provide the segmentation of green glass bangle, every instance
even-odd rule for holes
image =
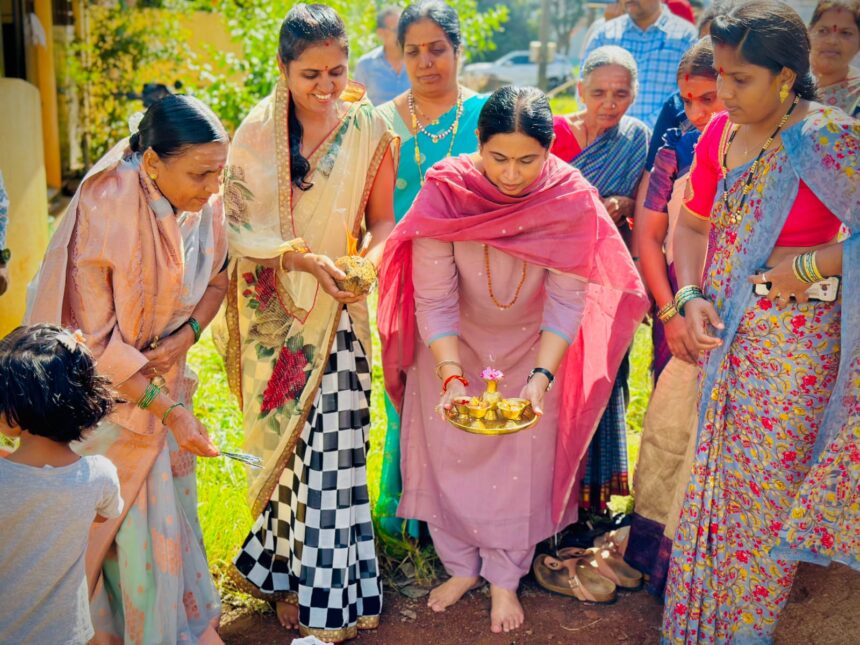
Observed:
[[[143,395],[136,405],[141,409],[147,409],[151,405],[161,392],[160,388],[152,383],[147,386]]]
[[[184,403],[180,402],[176,402],[167,408],[163,415],[161,420],[163,425],[166,425],[166,421],[171,412],[177,407],[181,407],[185,408]]]
[[[190,317],[187,321],[187,323],[191,328],[194,335],[195,343],[199,341],[202,333],[202,330],[200,324],[194,317]]]
[[[680,289],[675,296],[675,307],[678,313],[683,316],[684,314],[684,308],[687,303],[695,299],[705,299],[704,294],[699,286],[689,285]]]

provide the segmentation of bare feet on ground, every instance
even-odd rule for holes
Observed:
[[[276,604],[276,611],[278,620],[285,629],[298,629],[299,625],[299,609],[297,605],[279,601]]]
[[[524,612],[515,591],[491,585],[490,589],[491,599],[491,632],[496,633],[507,632],[520,628],[524,621]]]
[[[448,607],[459,601],[462,596],[480,582],[478,577],[470,577],[454,576],[431,591],[427,604],[434,612],[443,612]]]

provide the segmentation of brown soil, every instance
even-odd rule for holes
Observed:
[[[506,645],[540,643],[585,643],[596,645],[620,643],[649,644],[659,642],[662,606],[646,592],[623,593],[613,605],[591,605],[543,591],[528,577],[523,584],[520,593],[527,620],[520,631],[497,636],[489,632],[489,598],[485,589],[471,592],[456,606],[441,614],[435,614],[426,607],[426,598],[412,600],[392,591],[385,594],[385,607],[380,628],[372,632],[362,632],[352,643],[372,645]],[[775,640],[776,645],[860,643],[860,623],[856,620],[860,607],[860,574],[837,564],[826,569],[802,564],[789,603],[780,621]],[[236,616],[222,627],[222,638],[230,645],[246,645],[268,643],[290,643],[295,634],[284,631],[271,613],[262,615],[245,612]]]

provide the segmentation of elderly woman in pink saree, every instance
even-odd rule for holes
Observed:
[[[644,290],[623,241],[595,191],[578,172],[548,153],[553,138],[552,115],[546,97],[537,90],[507,87],[495,93],[483,108],[479,123],[480,154],[444,160],[427,173],[426,184],[390,239],[383,259],[379,315],[387,390],[402,412],[402,468],[404,484],[398,515],[428,522],[436,550],[451,578],[431,593],[429,606],[443,612],[483,577],[491,583],[493,632],[516,630],[525,619],[516,594],[520,578],[529,570],[536,544],[576,518],[578,497],[573,491],[577,470],[607,401],[618,365],[648,304]],[[499,387],[504,397],[527,397],[542,419],[534,429],[517,434],[493,437],[468,434],[447,424],[440,415],[456,396],[464,395],[469,382],[479,383],[481,370],[489,364],[506,374]]]
[[[104,454],[117,466],[125,508],[121,517],[92,526],[86,562],[95,643],[219,643],[220,599],[210,576],[197,514],[196,457],[219,454],[189,408],[197,381],[186,367],[186,353],[216,313],[226,291],[226,235],[218,190],[229,139],[217,117],[199,101],[186,96],[170,96],[150,107],[135,134],[112,149],[85,178],[54,235],[38,277],[31,287],[28,322],[52,322],[83,331],[101,374],[108,376],[126,402],[74,449],[81,454]]]

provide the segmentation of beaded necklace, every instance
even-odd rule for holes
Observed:
[[[776,137],[787,122],[800,100],[799,96],[795,96],[794,101],[773,132],[763,145],[757,156],[745,174],[745,179],[740,200],[736,208],[732,209],[729,204],[729,188],[727,178],[728,174],[727,163],[727,155],[739,128],[734,129],[727,140],[722,159],[723,181],[723,192],[722,199],[725,211],[728,215],[727,219],[730,224],[737,225],[741,222],[743,207],[748,195],[752,189],[752,183],[761,160]]]
[[[487,277],[487,282],[489,294],[492,301],[500,310],[506,310],[511,308],[518,300],[527,275],[527,265],[524,261],[520,280],[515,292],[514,296],[510,303],[500,303],[496,297],[493,289],[489,253],[489,247],[485,244],[483,246],[485,266]]]
[[[408,106],[411,118],[412,129],[415,137],[415,162],[418,170],[420,186],[424,186],[424,175],[421,165],[421,155],[419,143],[419,132],[430,138],[433,145],[449,136],[451,137],[450,143],[445,158],[450,157],[452,153],[459,125],[460,119],[463,113],[463,100],[462,89],[458,89],[455,118],[451,125],[443,132],[436,134],[431,133],[427,131],[425,126],[419,121],[416,110],[416,106],[413,92],[410,90],[408,97]],[[434,122],[438,123],[438,119]]]

